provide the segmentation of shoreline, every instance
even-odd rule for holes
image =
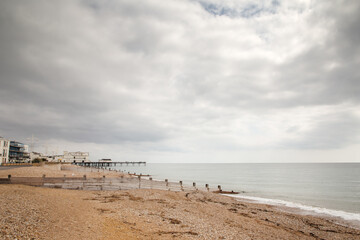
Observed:
[[[334,219],[324,217],[305,215],[267,204],[253,203],[222,195],[203,191],[174,191],[150,189],[139,189],[108,191],[96,191],[72,190],[0,184],[0,200],[3,206],[0,211],[0,239],[25,239],[33,237],[37,239],[165,239],[173,238],[182,239],[319,239],[360,239],[360,230],[336,223]],[[40,176],[45,173],[49,176],[62,176],[66,174],[77,176],[82,176],[85,172],[72,169],[62,169],[58,166],[46,166],[21,168],[0,171],[1,179],[9,174],[13,176]],[[87,172],[89,178],[105,175],[110,178],[118,176],[123,173],[109,171],[105,172]]]
[[[287,201],[279,199],[275,199],[258,197],[243,195],[232,195],[224,194],[224,195],[235,198],[240,199],[244,201],[252,202],[274,206],[276,206],[287,211],[302,214],[329,218],[336,219],[340,220],[338,224],[344,224],[354,228],[360,230],[360,213],[356,213],[348,212],[340,210],[326,208],[313,206],[295,202]]]
[[[238,195],[231,195],[223,194],[226,196],[233,197],[240,200],[238,201],[243,201],[251,203],[257,203],[276,207],[280,210],[287,212],[292,213],[303,215],[309,215],[333,220],[337,223],[344,226],[349,227],[360,230],[360,214],[348,212],[344,211],[318,207],[309,205],[277,199],[264,198],[258,197]]]

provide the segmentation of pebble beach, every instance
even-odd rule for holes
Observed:
[[[10,184],[0,184],[0,200],[2,204],[0,210],[0,239],[360,239],[360,230],[338,223],[333,219],[294,213],[273,206],[240,201],[231,197],[203,191],[182,191],[178,192],[152,189],[140,189],[109,191],[92,191],[57,189]],[[37,167],[25,167],[0,170],[0,178],[5,178],[9,175],[25,177],[40,177],[45,174],[50,177],[73,176],[83,176],[82,168],[67,167],[56,165],[45,165]],[[108,172],[87,172],[87,177],[117,177],[124,173]]]

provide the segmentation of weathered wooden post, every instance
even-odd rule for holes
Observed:
[[[209,190],[209,184],[205,184],[205,186],[207,190],[208,192]]]
[[[153,185],[152,179],[153,181],[152,177],[149,177],[150,183],[150,189],[154,188],[153,187],[152,185]]]
[[[222,192],[221,185],[218,185],[218,189],[221,193]]]
[[[11,183],[11,175],[8,175],[8,179]]]
[[[43,174],[42,179],[42,185],[44,185],[45,180],[46,176],[47,175]]]
[[[180,187],[182,192],[183,190],[184,192],[183,186],[183,182],[181,181],[179,181]]]
[[[165,179],[166,187],[168,187],[168,179]]]

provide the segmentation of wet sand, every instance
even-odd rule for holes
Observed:
[[[183,192],[144,189],[116,191],[86,191],[42,188],[18,185],[0,185],[0,239],[169,239],[360,239],[360,231],[334,223],[332,219],[301,215],[280,210],[277,207],[240,201],[230,197],[201,191]],[[12,169],[0,172],[0,177],[6,177],[9,173],[13,176],[41,176],[45,174],[49,176],[60,176],[67,174],[82,176],[83,172],[72,169],[62,171],[56,166],[35,167]],[[111,172],[106,174],[120,174]]]

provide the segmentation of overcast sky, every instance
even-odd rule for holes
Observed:
[[[26,142],[32,134],[39,139],[34,150],[47,152],[88,151],[92,160],[103,158],[126,161],[137,160],[153,162],[295,162],[360,161],[360,1],[260,0],[103,0],[63,0],[59,1],[37,0],[0,0],[0,136]]]

